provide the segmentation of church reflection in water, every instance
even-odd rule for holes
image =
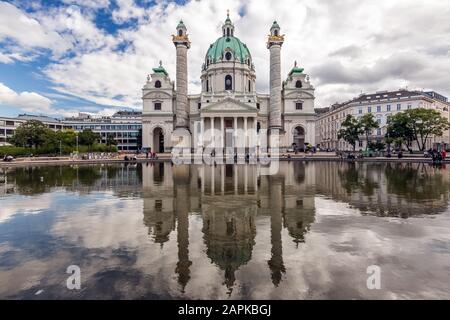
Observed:
[[[315,169],[307,164],[298,162],[293,164],[282,163],[278,174],[269,176],[261,175],[262,168],[258,165],[243,164],[239,165],[193,166],[174,166],[170,163],[160,163],[143,165],[142,172],[143,176],[144,222],[153,241],[162,245],[169,240],[172,232],[176,233],[178,248],[178,260],[175,270],[182,293],[190,279],[190,268],[192,264],[189,257],[189,214],[200,214],[203,222],[202,232],[207,257],[222,271],[225,285],[230,294],[236,281],[235,275],[236,271],[251,260],[257,233],[257,219],[265,219],[270,222],[270,249],[271,257],[267,262],[267,269],[275,286],[279,284],[286,271],[283,260],[283,250],[282,233],[284,227],[296,246],[303,242],[305,236],[314,220],[315,211],[314,204],[314,172],[308,172]]]

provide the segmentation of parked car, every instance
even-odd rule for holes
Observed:
[[[12,162],[14,159],[14,157],[9,155],[5,155],[5,158],[4,156],[3,161],[8,162]]]

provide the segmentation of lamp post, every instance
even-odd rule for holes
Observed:
[[[79,139],[78,134],[77,133],[76,136],[76,144],[77,156],[79,152],[79,146],[78,148],[79,142],[78,143]]]
[[[63,141],[59,140],[59,146],[60,152],[60,156],[62,156],[62,142]]]

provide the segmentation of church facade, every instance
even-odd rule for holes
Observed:
[[[228,15],[222,27],[222,35],[207,48],[201,74],[201,93],[188,95],[188,79],[187,56],[191,44],[184,23],[180,21],[172,38],[176,51],[176,81],[172,81],[161,63],[148,77],[143,89],[143,126],[142,130],[143,148],[150,148],[155,152],[170,152],[178,145],[192,149],[210,146],[232,150],[241,146],[246,152],[268,144],[271,136],[276,136],[281,150],[294,149],[302,150],[306,144],[315,145],[314,89],[307,76],[296,62],[283,82],[281,72],[281,51],[285,36],[280,34],[280,28],[276,21],[271,27],[267,42],[270,58],[270,93],[257,93],[256,88],[256,74],[254,62],[249,48],[235,36],[235,28]]]

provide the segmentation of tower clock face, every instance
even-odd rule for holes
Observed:
[[[225,56],[226,60],[229,60],[227,61],[231,60],[232,56],[230,52],[226,52]]]

